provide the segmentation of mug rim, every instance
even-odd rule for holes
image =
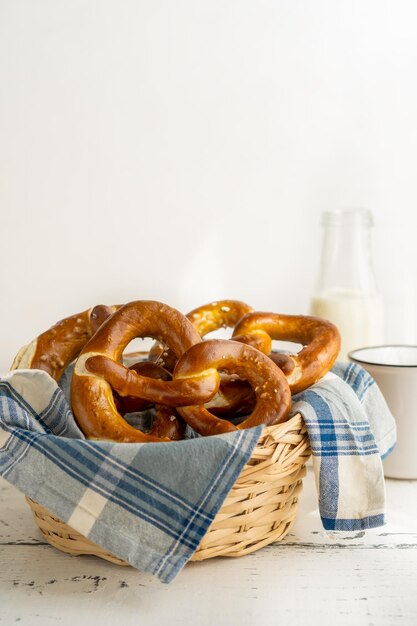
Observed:
[[[380,367],[405,368],[417,368],[417,361],[413,364],[403,364],[387,363],[382,361],[376,362],[363,359],[355,357],[354,355],[361,352],[368,350],[378,350],[382,348],[411,348],[417,351],[417,345],[405,344],[380,344],[378,345],[370,346],[366,346],[359,348],[353,350],[348,353],[348,357],[351,361],[356,363],[360,365],[362,364]]]

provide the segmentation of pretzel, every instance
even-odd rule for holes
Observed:
[[[210,412],[219,417],[226,417],[230,419],[236,418],[242,415],[247,415],[252,412],[256,402],[256,397],[252,387],[246,380],[242,380],[236,375],[230,375],[220,371],[220,383],[219,390],[212,400],[211,400],[204,405]]]
[[[37,337],[30,345],[25,347],[17,356],[12,366],[13,369],[19,368],[40,369],[49,373],[56,381],[60,379],[65,369],[78,355],[86,343],[99,327],[119,306],[96,305],[90,309],[63,319],[58,322],[49,329]]]
[[[177,363],[174,371],[173,380],[185,380],[207,371],[214,370],[219,377],[219,370],[235,374],[249,382],[255,392],[256,402],[253,412],[241,423],[237,426],[227,421],[217,417],[202,406],[188,406],[177,409],[187,423],[195,430],[203,435],[213,435],[263,424],[270,425],[282,422],[287,418],[291,407],[291,395],[288,384],[284,375],[273,363],[268,357],[251,346],[230,340],[217,340],[213,339],[199,343],[190,348]]]
[[[178,360],[185,351],[197,343],[201,342],[201,338],[189,320],[175,309],[159,302],[151,301],[136,301],[123,306],[107,320],[85,346],[77,360],[74,370],[71,387],[71,397],[73,412],[81,429],[88,438],[130,442],[155,442],[167,439],[143,433],[127,423],[117,410],[113,399],[112,388],[122,396],[135,395],[159,404],[170,405],[187,404],[191,401],[204,402],[214,396],[218,389],[219,380],[214,371],[201,371],[185,380],[162,381],[140,375],[122,365],[121,360],[124,348],[135,337],[151,337],[156,340],[164,342],[173,352]]]
[[[244,302],[235,300],[221,300],[198,307],[187,314],[187,318],[192,322],[202,337],[213,331],[226,327],[234,328],[242,317],[254,309]],[[246,414],[252,411],[255,403],[255,397],[252,387],[245,381],[237,380],[235,376],[220,375],[221,382],[218,394],[210,402],[206,404],[206,408],[213,412],[217,416]],[[250,345],[267,354],[272,350],[272,340],[264,331],[256,331],[248,335],[234,336],[233,340]]]
[[[206,304],[194,309],[186,315],[202,338],[209,333],[218,329],[227,327],[234,328],[238,321],[247,313],[254,309],[244,302],[233,300],[221,300]],[[149,353],[149,359],[161,365],[172,372],[176,363],[175,355],[160,343],[156,343],[152,347]]]
[[[222,300],[206,304],[194,309],[185,316],[191,321],[202,338],[211,332],[225,327],[234,328],[240,319],[246,314],[254,310],[244,302],[233,300]]]
[[[127,413],[141,412],[151,408],[153,404],[151,401],[131,395],[122,396],[117,393],[117,391],[113,390],[113,395],[116,407],[119,413],[123,416]],[[146,361],[141,361],[130,366],[129,369],[144,376],[166,381],[172,379],[172,375],[165,369],[153,362],[145,360]]]
[[[296,354],[273,354],[269,355],[286,375],[291,391],[294,394],[302,391],[322,378],[333,365],[340,350],[340,334],[336,327],[329,321],[319,318],[309,316],[276,314],[277,313],[251,312],[244,316],[235,328],[234,335],[249,335],[254,332],[264,331],[274,340],[282,340],[302,344],[303,348]]]
[[[253,308],[241,301],[229,300],[221,300],[221,301],[210,303],[199,307],[187,314],[187,318],[191,321],[201,336],[202,337],[213,331],[226,327],[235,328],[241,319],[247,314],[253,311]],[[268,334],[260,329],[253,329],[250,334],[234,334],[233,340],[237,341],[250,345],[267,354],[272,350],[272,341]]]
[[[149,409],[153,406],[153,416],[152,425],[149,434],[153,436],[175,440],[182,439],[184,432],[185,426],[184,422],[175,409],[169,406],[155,404],[154,407],[150,402],[134,396],[121,396],[113,390],[113,395],[116,408],[120,415],[124,417],[128,413],[136,413]],[[139,361],[128,368],[142,375],[167,381],[172,379],[172,375],[166,370],[151,361]]]
[[[240,319],[247,313],[253,310],[249,305],[241,301],[233,300],[220,300],[197,307],[185,315],[192,323],[202,338],[211,332],[225,327],[234,328]],[[234,377],[221,375],[218,394],[205,406],[216,415],[238,415],[252,410],[255,398],[251,387],[244,381],[239,381]],[[171,371],[175,369],[176,360],[175,355],[168,349],[161,344],[157,343],[150,349],[149,358]],[[236,337],[235,340],[250,344],[264,352],[270,351],[272,344],[271,340],[266,333],[253,333],[247,337]]]
[[[185,426],[185,422],[175,409],[171,407],[162,405],[155,405],[154,413],[155,413],[151,429],[148,434],[152,436],[163,439],[167,438],[172,441],[180,440],[184,438]]]

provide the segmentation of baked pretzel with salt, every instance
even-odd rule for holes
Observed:
[[[113,395],[115,402],[116,409],[122,417],[129,413],[137,413],[153,408],[153,414],[152,424],[148,434],[162,438],[168,438],[172,440],[179,440],[183,438],[185,427],[185,422],[177,412],[174,407],[158,404],[133,396],[120,396],[117,392],[113,390]],[[141,375],[167,381],[172,379],[172,374],[160,366],[148,360],[144,360],[131,365],[130,369]]]
[[[231,375],[223,372],[220,375],[221,382],[218,394],[206,405],[207,409],[217,416],[237,416],[250,413],[255,405],[256,399],[253,389],[246,380],[241,380],[235,373]],[[222,300],[199,306],[186,315],[196,328],[200,335],[204,337],[209,333],[225,327],[234,328],[245,315],[253,311],[253,308],[244,302],[235,300]],[[268,334],[261,330],[254,329],[250,334],[242,334],[233,336],[233,340],[256,348],[268,355],[272,348],[272,341]]]
[[[186,314],[187,319],[191,322],[199,334],[201,338],[205,337],[208,333],[224,328],[234,328],[240,319],[247,313],[253,311],[252,307],[243,302],[234,300],[218,300],[198,307]],[[160,343],[156,343],[152,347],[149,353],[149,359],[168,369],[169,371],[173,371],[176,363],[176,359],[174,354]]]
[[[191,347],[202,341],[199,335],[189,320],[177,310],[162,303],[154,301],[136,301],[123,306],[108,319],[84,347],[75,365],[71,386],[71,399],[73,411],[80,428],[88,438],[130,442],[154,442],[168,439],[144,433],[127,423],[117,410],[113,395],[113,389],[121,396],[135,396],[162,405],[175,406],[206,402],[216,394],[219,384],[218,377],[213,370],[201,371],[183,380],[162,380],[144,376],[122,365],[123,350],[133,338],[150,337],[167,345],[178,360]]]
[[[253,311],[253,307],[241,301],[231,300],[221,300],[198,307],[187,314],[187,318],[191,321],[199,333],[201,337],[205,337],[209,333],[219,329],[228,327],[234,329],[242,318]],[[234,333],[233,340],[241,342],[252,346],[265,353],[269,353],[272,347],[272,341],[268,334],[261,329],[251,329],[250,334],[240,333],[241,334]]]
[[[225,299],[202,305],[189,312],[186,316],[202,338],[214,331],[224,328],[234,328],[240,319],[247,313],[254,309],[244,302],[235,300]],[[248,383],[239,379],[236,375],[228,375],[223,372],[220,376],[220,384],[219,391],[206,407],[216,415],[223,416],[236,416],[250,412],[254,406],[255,398],[253,391]],[[175,367],[177,360],[173,352],[160,343],[155,343],[149,353],[149,359],[162,366],[172,372]],[[270,351],[272,343],[267,333],[253,333],[248,337],[237,337],[235,340],[250,344],[264,352]]]
[[[224,328],[234,328],[242,317],[253,310],[251,306],[241,301],[228,299],[213,302],[197,307],[185,315],[192,323],[202,338],[214,331]],[[242,380],[235,374],[228,374],[221,371],[219,392],[205,407],[216,416],[237,416],[250,413],[255,403],[255,396],[252,388],[247,382]],[[243,338],[235,338],[236,342],[241,340],[245,343],[249,343],[262,351],[266,351],[271,344],[259,344],[256,337],[253,333],[248,341]]]
[[[32,342],[21,350],[16,357],[12,365],[12,369],[40,369],[45,371],[58,382],[66,368],[78,355],[84,346],[105,320],[113,314],[119,307],[118,305],[111,306],[97,305],[87,310],[60,320],[49,329],[41,334]]]
[[[266,333],[273,340],[280,340],[302,344],[302,349],[296,354],[269,353],[269,356],[285,374],[293,394],[301,392],[322,378],[331,368],[335,362],[340,351],[341,340],[339,331],[334,324],[327,320],[310,316],[294,315],[260,312],[250,312],[239,321],[234,330],[233,337],[242,335],[250,337],[251,333]]]
[[[88,341],[97,331],[106,319],[119,309],[120,305],[109,306],[105,305],[97,305],[87,310],[65,318],[40,335],[30,344],[21,350],[13,362],[12,369],[40,369],[45,371],[58,381],[69,364],[77,357]],[[181,439],[184,431],[184,422],[173,408],[157,404],[154,408],[154,417],[149,434],[162,438],[168,438],[174,440]],[[152,407],[152,402],[136,398],[119,396],[115,393],[114,401],[122,416],[128,412],[139,412]],[[148,377],[159,378],[165,380],[171,380],[171,374],[155,364],[146,361],[132,365],[133,369]]]
[[[177,363],[173,375],[173,380],[183,380],[213,370],[219,377],[219,371],[225,371],[230,374],[236,374],[239,378],[248,381],[255,394],[255,406],[251,414],[238,425],[232,423],[213,414],[204,406],[187,406],[179,407],[178,411],[189,425],[202,435],[213,435],[251,427],[262,424],[271,425],[285,421],[289,414],[291,406],[291,393],[285,376],[267,356],[252,346],[230,340],[219,340],[213,339],[198,343],[190,348]]]

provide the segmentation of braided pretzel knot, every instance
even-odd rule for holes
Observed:
[[[151,337],[166,344],[178,359],[191,347],[202,340],[188,319],[175,309],[159,302],[151,301],[136,301],[123,306],[104,323],[83,349],[75,365],[71,387],[71,398],[73,411],[79,425],[87,437],[127,442],[161,441],[167,439],[143,433],[126,422],[117,410],[113,396],[113,389],[121,396],[135,396],[159,404],[173,406],[185,405],[193,403],[203,403],[213,397],[218,390],[219,380],[214,371],[201,371],[183,380],[165,380],[150,378],[124,366],[121,361],[124,349],[131,340],[138,337]]]
[[[270,425],[282,422],[288,417],[291,406],[291,395],[287,381],[284,375],[266,355],[251,346],[229,340],[209,340],[197,344],[188,350],[178,362],[174,371],[174,380],[183,380],[203,372],[214,370],[217,374],[219,370],[235,374],[249,382],[255,392],[256,402],[253,412],[242,422],[237,426],[226,420],[217,417],[202,406],[185,406],[177,409],[187,423],[195,430],[203,435],[213,435],[263,424]]]
[[[254,332],[267,334],[271,339],[287,341],[302,344],[303,348],[296,354],[269,354],[270,358],[282,369],[286,376],[291,390],[293,394],[300,392],[319,380],[328,372],[335,362],[340,350],[340,334],[336,327],[330,322],[326,320],[309,316],[300,316],[258,312],[251,312],[244,316],[235,327],[233,339],[237,336],[249,336]]]
[[[222,328],[234,328],[238,322],[246,313],[250,312],[254,309],[244,302],[235,300],[220,300],[197,307],[185,315],[194,326],[201,338],[212,332]],[[221,372],[219,390],[215,397],[206,406],[216,415],[239,415],[246,414],[252,410],[255,400],[253,390],[245,381],[239,380],[236,375],[231,376]],[[157,342],[150,351],[148,358],[172,372],[175,367],[177,360],[173,352]],[[235,337],[235,340],[252,345],[267,354],[271,349],[273,343],[266,333],[254,333],[247,337]]]
[[[222,328],[234,328],[242,317],[254,309],[243,301],[231,300],[220,300],[197,307],[187,314],[187,318],[191,321],[202,338],[212,332]],[[255,395],[251,386],[245,381],[239,379],[235,374],[229,375],[223,371],[220,375],[220,385],[218,393],[205,407],[217,417],[233,415],[237,416],[250,413],[255,403]],[[253,333],[248,337],[234,337],[234,340],[249,344],[266,353],[270,351],[272,343],[269,337],[263,332],[261,338],[258,333]]]
[[[198,307],[189,312],[186,316],[192,323],[202,338],[214,331],[224,328],[234,328],[242,317],[253,310],[251,306],[242,301],[226,299],[205,304]],[[247,414],[252,410],[255,403],[255,396],[252,388],[247,382],[239,379],[235,374],[231,375],[222,372],[220,376],[220,385],[218,393],[206,406],[216,416],[229,415],[237,415]],[[234,340],[250,345],[267,354],[271,351],[272,341],[266,333],[254,330],[248,335],[235,336]],[[154,345],[150,352],[149,358],[161,363],[171,371],[175,368],[176,360],[172,352],[159,345]]]

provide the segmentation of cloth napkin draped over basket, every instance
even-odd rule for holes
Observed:
[[[70,553],[90,553],[152,573],[165,582],[172,581],[188,560],[221,555],[241,555],[282,538],[289,530],[296,514],[298,495],[311,447],[318,488],[320,514],[324,528],[343,531],[368,528],[384,524],[384,484],[381,460],[395,445],[395,423],[379,390],[370,376],[357,365],[338,364],[322,381],[294,398],[292,417],[284,424],[266,428],[259,427],[212,437],[198,437],[189,432],[189,439],[177,442],[148,444],[125,444],[86,440],[76,425],[67,400],[71,369],[67,370],[58,386],[46,372],[38,370],[16,370],[0,379],[0,474],[26,494],[40,528],[50,543]]]

